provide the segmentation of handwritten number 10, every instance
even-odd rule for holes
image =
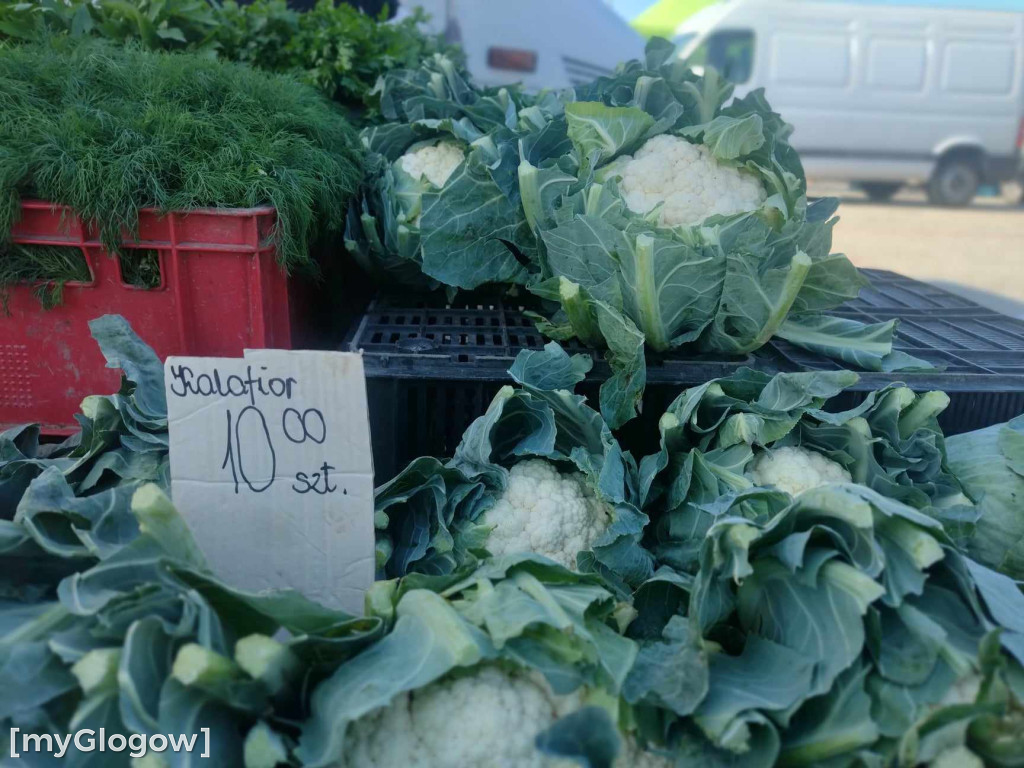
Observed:
[[[273,484],[276,473],[276,458],[268,426],[265,417],[259,409],[253,406],[247,406],[239,413],[232,430],[232,414],[229,409],[226,414],[227,447],[222,469],[230,464],[235,494],[239,492],[239,477],[250,490],[256,493],[261,493],[265,491]],[[270,469],[269,478],[263,486],[258,486],[251,481],[246,474],[242,455],[242,445],[240,434],[243,421],[250,413],[255,415],[249,417],[257,419],[266,441],[266,445],[270,458]]]
[[[239,412],[235,420],[230,410],[226,411],[226,449],[222,469],[230,466],[235,494],[239,492],[241,482],[254,493],[261,493],[272,487],[276,474],[276,456],[267,421],[263,413],[256,406],[247,406]],[[286,408],[282,415],[282,432],[291,443],[300,444],[307,440],[322,445],[326,439],[326,425],[323,413],[314,407],[300,412],[294,408]],[[243,458],[243,445],[241,438],[243,423],[248,416],[249,421],[257,419],[258,429],[253,430],[256,436],[253,442],[258,442],[260,430],[270,459],[270,474],[264,485],[258,485],[250,480],[246,473]],[[257,446],[249,445],[250,450]]]

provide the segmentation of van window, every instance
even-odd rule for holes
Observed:
[[[742,84],[748,81],[752,73],[755,41],[753,30],[720,30],[709,35],[686,61],[691,66],[711,66],[718,70],[724,77],[737,84]]]

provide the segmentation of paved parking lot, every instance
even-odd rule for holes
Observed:
[[[832,194],[844,199],[839,211],[840,221],[835,231],[834,250],[846,253],[857,266],[887,269],[940,285],[999,311],[1024,318],[1024,208],[1017,206],[1017,190],[1010,190],[1002,199],[980,198],[976,204],[966,209],[948,209],[928,206],[920,192],[902,192],[893,202],[885,204],[868,203],[862,196],[844,189],[812,185],[811,194]]]

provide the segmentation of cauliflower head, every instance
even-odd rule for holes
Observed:
[[[696,225],[712,215],[729,215],[758,209],[767,197],[761,181],[748,172],[719,163],[705,146],[692,143],[680,137],[663,134],[650,139],[633,155],[620,158],[610,165],[605,174],[620,177],[619,189],[628,208],[635,213],[645,215],[661,204],[658,214],[658,224],[668,227]]]
[[[556,696],[540,673],[513,672],[493,666],[481,666],[468,676],[452,676],[396,698],[390,705],[367,715],[350,725],[346,738],[345,757],[339,768],[390,768],[395,765],[416,768],[571,768],[576,762],[544,755],[535,748],[535,737],[565,715],[579,708],[582,702],[580,694]],[[622,752],[616,762],[616,768],[669,768],[670,763],[659,756],[644,752],[626,738]]]
[[[569,568],[575,568],[577,553],[590,548],[611,522],[613,513],[611,505],[599,499],[580,473],[563,474],[553,463],[540,459],[531,459],[519,463],[511,469],[506,490],[478,522],[492,527],[486,542],[486,548],[494,556],[531,552],[547,557]]]
[[[450,141],[440,141],[435,144],[422,146],[401,156],[398,161],[403,171],[417,180],[425,179],[436,188],[442,188],[454,171],[465,158],[465,153],[459,145]]]
[[[790,446],[777,448],[759,455],[747,472],[747,477],[757,486],[774,486],[794,496],[806,490],[834,483],[848,483],[852,481],[852,476],[844,467],[819,453],[803,448]]]
[[[488,766],[495,768],[548,768],[551,764],[534,746],[534,737],[555,722],[562,712],[556,698],[543,682],[525,675],[515,675],[495,667],[483,667],[470,676],[448,678],[397,698],[388,706],[362,718],[350,726],[342,768],[383,768],[400,765],[415,768],[474,768]]]

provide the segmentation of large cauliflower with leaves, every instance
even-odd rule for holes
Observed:
[[[664,134],[648,139],[635,154],[620,157],[605,170],[603,177],[618,176],[621,195],[628,208],[635,213],[646,215],[656,210],[659,225],[669,227],[697,225],[713,215],[729,215],[757,210],[767,197],[761,180],[751,173],[719,162],[704,145],[692,143],[681,137]]]
[[[581,473],[562,473],[553,463],[540,459],[530,459],[519,463],[511,469],[505,491],[478,522],[492,528],[485,542],[486,549],[494,556],[532,552],[549,558],[567,567],[575,568],[577,553],[590,549],[612,520],[611,506],[599,498]]]
[[[647,518],[636,505],[637,498],[629,483],[633,464],[599,414],[581,397],[564,388],[575,384],[592,361],[581,356],[571,357],[554,343],[539,351],[524,349],[509,372],[518,385],[501,387],[484,413],[469,426],[449,461],[421,456],[375,492],[376,560],[381,577],[399,577],[415,572],[443,575],[484,557],[532,553],[566,567],[615,574],[632,587],[653,575],[653,557],[639,544]]]
[[[484,666],[467,675],[454,675],[414,692],[401,695],[388,706],[364,717],[351,725],[346,740],[346,757],[340,768],[389,768],[394,765],[413,768],[571,768],[576,762],[547,756],[536,748],[535,738],[559,719],[580,707],[582,702],[579,694],[557,696],[540,674],[508,671],[494,666]],[[671,764],[661,757],[645,752],[628,739],[616,761],[616,768],[667,768]]]

